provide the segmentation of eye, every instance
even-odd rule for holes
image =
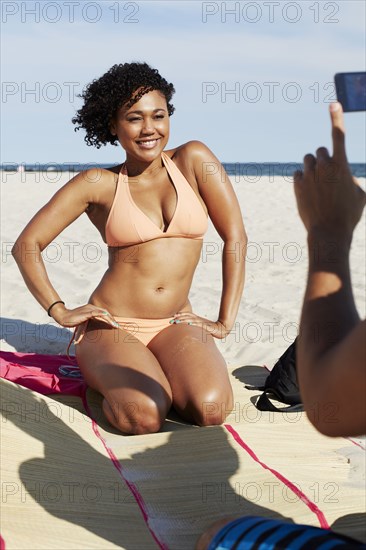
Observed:
[[[155,116],[155,118],[160,119],[166,118],[165,117],[165,115],[163,114],[159,114]]]

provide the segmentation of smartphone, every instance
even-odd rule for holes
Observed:
[[[342,105],[344,112],[366,111],[366,72],[351,72],[349,73],[337,73],[334,78],[338,102],[339,101]]]

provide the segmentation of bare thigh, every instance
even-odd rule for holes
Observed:
[[[183,418],[201,425],[221,424],[233,408],[233,396],[226,363],[216,345],[212,336],[203,329],[182,323],[172,326],[158,334],[150,343],[148,347],[159,362],[171,387],[174,407]]]
[[[79,367],[88,385],[101,393],[104,397],[103,410],[108,420],[116,427],[126,433],[146,433],[158,431],[164,421],[172,402],[172,392],[168,381],[158,361],[151,351],[144,346],[140,341],[125,331],[113,328],[100,321],[93,320],[88,323],[88,327],[82,340],[76,347],[76,356]]]

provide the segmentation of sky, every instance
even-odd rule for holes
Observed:
[[[71,119],[82,102],[76,95],[92,80],[101,76],[114,64],[143,60],[159,70],[160,74],[175,86],[173,101],[176,111],[172,116],[169,149],[191,140],[202,140],[222,162],[301,162],[304,155],[322,145],[331,149],[330,126],[328,110],[329,102],[335,99],[333,81],[336,72],[365,71],[365,2],[361,0],[313,1],[301,0],[205,2],[195,0],[179,1],[52,1],[20,2],[3,0],[1,4],[1,74],[2,86],[1,109],[1,163],[121,163],[124,158],[122,148],[109,145],[98,149],[85,145],[83,129],[75,133]],[[347,154],[350,162],[366,162],[366,113],[345,114],[347,135]]]

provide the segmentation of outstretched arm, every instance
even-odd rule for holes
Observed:
[[[340,104],[336,103],[330,107],[332,124],[333,156],[324,148],[318,148],[316,156],[306,155],[304,159],[304,172],[296,172],[294,177],[296,198],[300,215],[308,232],[309,268],[307,285],[302,312],[297,352],[298,374],[301,394],[308,417],[317,429],[326,435],[333,436],[359,435],[366,433],[366,360],[365,339],[366,321],[361,322],[356,309],[351,286],[349,255],[353,231],[361,216],[365,203],[365,194],[351,174],[346,157],[343,116]]]

